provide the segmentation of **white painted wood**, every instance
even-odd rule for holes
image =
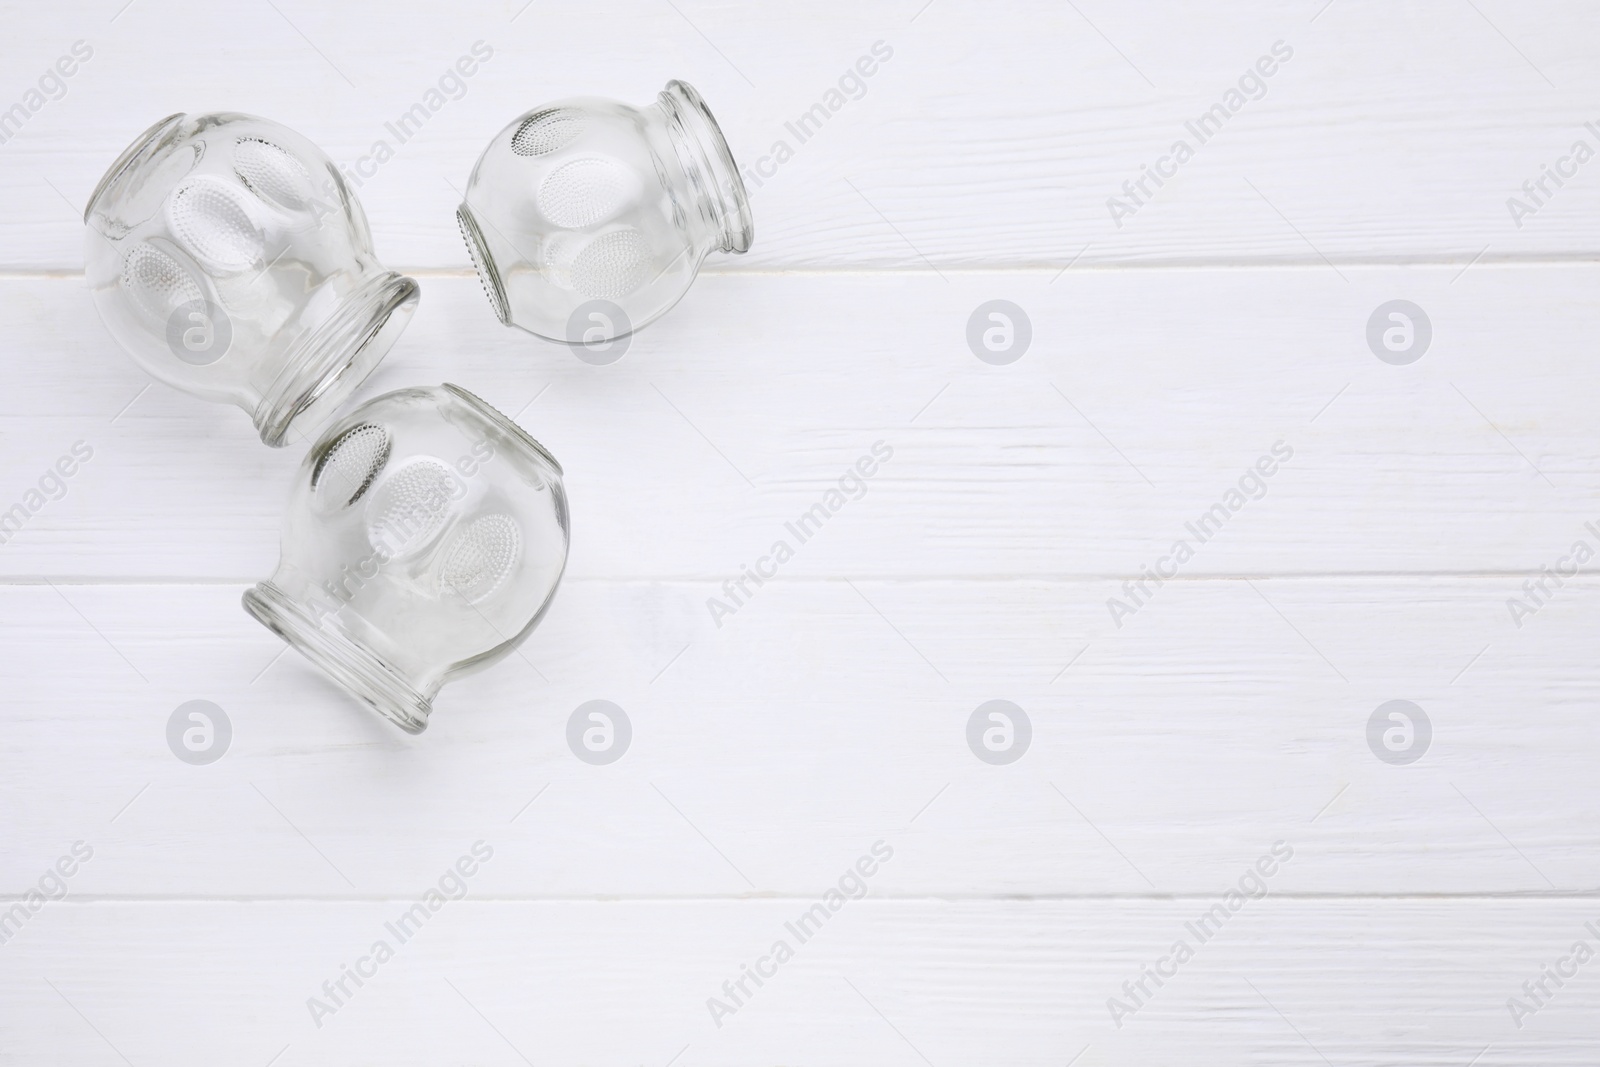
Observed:
[[[620,6],[192,4],[17,9],[0,41],[0,114],[80,38],[95,54],[0,150],[0,514],[80,439],[95,456],[0,549],[0,1063],[1168,1064],[1589,1064],[1596,1044],[1592,961],[1519,1028],[1506,1003],[1581,938],[1600,948],[1595,629],[1600,583],[1586,573],[1514,616],[1524,582],[1600,536],[1600,455],[1595,444],[1598,163],[1589,162],[1517,225],[1506,202],[1592,131],[1599,15],[1572,3],[1525,11],[1497,0],[1180,5],[906,3],[791,8],[709,1]],[[282,498],[307,443],[263,449],[240,413],[149,385],[100,327],[81,284],[81,205],[107,164],[138,130],[173,110],[244,109],[288,122],[349,166],[478,39],[495,55],[360,191],[386,264],[418,273],[422,309],[362,396],[420,382],[457,381],[517,418],[565,463],[574,517],[573,559],[551,614],[516,656],[444,689],[428,733],[409,740],[358,706],[240,610],[239,592],[273,568]],[[865,87],[753,192],[758,242],[748,257],[714,257],[685,301],[604,369],[492,321],[450,217],[478,150],[506,121],[539,102],[584,92],[644,103],[672,76],[700,87],[747,167],[879,39],[894,51]],[[305,1004],[478,839],[495,855],[365,989],[318,1029]],[[895,849],[868,888],[720,1029],[705,1005],[878,840]],[[1279,840],[1294,857],[1121,1029],[1106,1004]],[[783,571],[718,624],[707,604],[880,439],[895,455]],[[1106,203],[1280,39],[1294,55],[1120,228]],[[1127,587],[1280,440],[1295,453],[1172,580],[1135,598]],[[624,706],[636,733],[622,761],[593,768],[567,750],[566,716],[596,697]],[[235,738],[216,765],[189,767],[166,748],[167,716],[196,697],[225,707]],[[1374,308],[1399,297],[1426,308],[1435,338],[1413,366],[1380,363],[1363,337]],[[1033,347],[1010,367],[979,363],[964,338],[974,308],[999,297],[1027,310]],[[966,747],[967,717],[993,698],[1026,708],[1035,735],[1019,763],[990,767]],[[1423,706],[1435,735],[1419,763],[1392,767],[1368,749],[1367,718],[1397,697]],[[95,853],[18,931],[4,920],[77,841]]]
[[[572,581],[520,655],[443,689],[428,733],[409,741],[337,690],[238,608],[238,586],[9,586],[0,597],[8,691],[4,797],[27,816],[9,833],[0,890],[20,893],[67,843],[83,837],[101,850],[78,889],[118,897],[341,897],[402,892],[463,836],[492,833],[523,845],[494,871],[493,892],[521,898],[735,896],[815,893],[862,842],[887,836],[907,849],[877,889],[900,896],[1062,896],[1220,892],[1265,846],[1282,837],[1299,851],[1280,881],[1284,891],[1349,894],[1593,891],[1600,886],[1600,790],[1594,779],[1592,640],[1600,587],[1585,578],[1516,630],[1504,607],[1512,577],[1175,581],[1119,631],[1106,618],[1111,582],[787,581],[771,584],[718,630],[697,584]],[[233,721],[233,748],[211,767],[184,766],[165,747],[168,715],[190,699],[215,700]],[[1367,747],[1366,721],[1379,704],[1398,697],[1420,703],[1433,725],[1432,748],[1411,767],[1382,764]],[[1012,766],[983,765],[966,747],[966,721],[979,704],[999,698],[1020,704],[1034,724],[1031,748]],[[582,765],[566,746],[567,717],[592,698],[617,702],[633,724],[632,748],[607,768]]]
[[[1163,957],[1213,901],[850,902],[828,922],[717,1028],[705,1001],[769,950],[814,899],[761,902],[450,902],[404,945],[318,1029],[305,1002],[364,955],[429,884],[421,879],[404,897],[384,901],[99,903],[49,904],[0,955],[0,985],[7,1002],[0,1038],[16,1062],[130,1063],[203,1062],[300,1064],[746,1063],[909,1064],[1175,1064],[1459,1063],[1581,1065],[1593,1063],[1595,999],[1592,959],[1518,1030],[1506,1002],[1583,938],[1593,947],[1594,902],[1483,900],[1252,901],[1118,1029],[1105,1002]],[[441,870],[471,843],[463,839],[427,861]],[[484,874],[517,847],[500,843]]]
[[[473,277],[426,277],[418,315],[363,395],[420,382],[458,381],[518,419],[566,465],[575,526],[571,577],[723,579],[756,560],[879,439],[895,451],[867,489],[798,555],[790,575],[841,577],[1129,576],[1154,563],[1280,439],[1295,452],[1268,487],[1186,566],[1185,575],[1534,571],[1559,557],[1600,513],[1600,454],[1595,447],[1595,267],[1361,269],[1227,270],[974,274],[705,277],[673,313],[638,336],[622,362],[600,368],[493,320]],[[1,407],[8,459],[7,507],[77,439],[91,443],[96,458],[0,552],[0,574],[254,580],[271,570],[289,477],[307,446],[262,449],[241,412],[150,384],[103,330],[76,280],[0,281],[0,320],[28,358],[14,363]],[[969,314],[996,296],[1019,302],[1033,320],[1034,342],[1020,362],[997,368],[976,360],[964,340]],[[1435,341],[1419,363],[1395,368],[1374,358],[1363,334],[1376,306],[1399,296],[1418,302],[1432,319]]]
[[[486,140],[518,114],[548,100],[588,93],[646,103],[671,76],[693,81],[712,104],[742,165],[753,167],[783,139],[795,154],[754,192],[758,240],[749,256],[715,263],[733,269],[1027,265],[1235,260],[1286,262],[1588,256],[1600,242],[1600,179],[1583,168],[1518,228],[1506,202],[1585,137],[1592,149],[1599,19],[1579,4],[1527,12],[1504,2],[1390,4],[1369,0],[1194,5],[1025,2],[994,6],[920,0],[787,9],[727,2],[633,3],[618,11],[508,0],[450,5],[227,4],[197,10],[165,0],[138,0],[126,10],[59,5],[19,17],[1,45],[8,107],[76,40],[89,41],[95,56],[0,149],[0,262],[15,267],[71,269],[81,265],[81,207],[106,166],[139,131],[171,111],[243,110],[282,120],[319,142],[339,164],[353,166],[477,39],[495,55],[359,192],[390,265],[467,266],[452,215],[465,179]],[[894,56],[804,144],[786,129],[881,39]],[[1281,40],[1293,55],[1206,144],[1185,130]],[[1197,153],[1135,216],[1116,227],[1106,202],[1187,136]]]

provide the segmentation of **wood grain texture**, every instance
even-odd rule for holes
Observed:
[[[1160,558],[1280,440],[1295,455],[1185,568],[1184,576],[1535,572],[1561,555],[1600,514],[1600,458],[1592,431],[1600,378],[1589,352],[1600,318],[1590,298],[1600,274],[1591,266],[1492,267],[1355,270],[1347,281],[1324,269],[989,274],[708,277],[611,367],[585,365],[564,349],[494,323],[471,276],[426,277],[418,315],[362,395],[421,382],[458,381],[527,426],[566,466],[575,526],[571,577],[726,579],[752,563],[881,439],[895,455],[792,563],[789,574],[816,577],[1134,576]],[[97,449],[95,459],[0,552],[0,574],[256,580],[271,569],[288,481],[306,446],[262,449],[241,412],[151,385],[101,328],[78,281],[16,279],[0,282],[0,316],[19,351],[59,353],[14,363],[0,418],[8,459],[7,508],[77,439]],[[1423,306],[1435,338],[1421,361],[1397,368],[1375,359],[1363,335],[1373,309],[1400,295]],[[999,368],[976,360],[964,340],[969,314],[997,296],[1025,307],[1035,338],[1021,361]]]
[[[708,0],[587,7],[516,1],[334,5],[1,4],[0,70],[0,509],[31,513],[0,547],[0,1062],[332,1064],[1343,1064],[1509,1067],[1592,1064],[1598,1039],[1593,961],[1537,999],[1523,989],[1583,942],[1600,950],[1600,681],[1592,653],[1600,584],[1589,570],[1554,581],[1579,542],[1600,553],[1600,454],[1595,437],[1600,161],[1545,179],[1581,141],[1600,150],[1600,13],[1573,3],[1522,10],[1501,0],[1186,4],[904,2],[784,8]],[[362,394],[451,380],[511,414],[563,461],[574,519],[571,565],[549,616],[515,656],[445,688],[426,735],[401,737],[243,613],[239,593],[274,567],[283,499],[308,442],[263,449],[242,414],[151,385],[97,322],[81,278],[82,202],[128,139],[170,111],[246,110],[296,127],[349,169],[478,40],[494,54],[359,190],[385,263],[420,278],[421,310]],[[703,91],[751,178],[758,240],[746,257],[713,257],[687,298],[606,368],[493,322],[451,220],[465,178],[487,138],[531,106],[580,93],[646,103],[673,76]],[[759,589],[726,589],[879,442],[893,456]],[[634,738],[620,762],[591,767],[567,747],[567,716],[593,698],[624,707]],[[168,750],[167,718],[192,698],[225,708],[234,737],[220,762],[191,767]],[[1364,338],[1374,308],[1398,297],[1426,309],[1434,339],[1413,365],[1381,363]],[[993,298],[1024,307],[1034,338],[1020,362],[991,367],[967,348],[968,317]],[[995,698],[1026,709],[1033,740],[1017,763],[993,767],[968,750],[968,717]],[[1419,762],[1391,766],[1369,748],[1368,717],[1394,698],[1419,704],[1434,732]],[[803,144],[788,127],[879,41],[893,55]],[[480,841],[494,851],[403,946],[387,928]],[[813,940],[787,930],[879,842],[893,850]],[[306,1002],[382,938],[398,953],[318,1027]],[[797,954],[719,1026],[706,1004],[782,938]],[[1203,145],[1188,128],[1280,41],[1277,70]],[[1196,955],[1119,1026],[1107,1003],[1183,938]],[[4,114],[79,39],[94,55],[12,135]],[[1195,155],[1117,223],[1107,202],[1184,137]],[[40,478],[79,441],[94,454],[58,491]],[[1260,879],[1204,944],[1187,925]],[[1170,581],[1148,579],[1181,539],[1194,550]],[[94,853],[60,884],[49,873],[78,844]],[[1203,538],[1189,527],[1221,502],[1227,520]],[[1242,481],[1277,446],[1275,474]]]
[[[819,892],[831,871],[879,836],[907,847],[876,890],[904,896],[1064,896],[1219,892],[1276,839],[1299,850],[1277,889],[1317,894],[1553,893],[1598,890],[1595,681],[1589,637],[1600,603],[1600,586],[1584,578],[1517,630],[1506,617],[1507,578],[1177,581],[1118,631],[1106,619],[1110,582],[773,582],[718,630],[706,615],[704,588],[688,583],[571,582],[521,654],[444,689],[427,734],[411,741],[353,702],[242,612],[235,586],[9,586],[0,599],[7,657],[4,807],[16,814],[0,888],[18,894],[74,839],[91,840],[102,856],[81,878],[80,892],[116,897],[335,897],[402,892],[460,839],[505,834],[525,850],[495,867],[492,892],[518,898],[738,896]],[[175,761],[164,736],[171,709],[197,697],[221,704],[234,725],[233,746],[217,764],[194,768]],[[966,722],[978,705],[998,697],[1020,704],[1034,725],[1031,748],[1010,767],[981,764],[966,747]],[[581,764],[566,746],[566,721],[579,704],[600,697],[623,707],[634,729],[623,760],[604,768]],[[1387,766],[1368,749],[1366,721],[1382,702],[1415,700],[1433,723],[1432,747],[1412,766]]]
[[[763,1063],[980,1065],[985,1064],[1173,1064],[1454,1063],[1584,1065],[1592,1062],[1596,999],[1590,962],[1518,1030],[1506,1002],[1583,938],[1594,945],[1595,901],[1251,901],[1118,1029],[1106,1001],[1165,955],[1211,902],[849,902],[761,986],[717,1028],[705,1003],[770,949],[813,900],[731,903],[564,902],[541,904],[464,900],[447,903],[360,988],[318,1029],[305,1002],[346,966],[354,966],[415,897],[389,901],[324,903],[183,902],[50,904],[0,955],[0,984],[9,1005],[0,1032],[8,1062],[153,1063],[172,1057],[176,1034],[194,1062],[502,1065],[541,1062],[721,1065]],[[468,841],[431,859],[442,869]]]
[[[1236,2],[1197,8],[1168,0],[1123,10],[1110,3],[965,5],[940,0],[795,8],[716,2],[630,5],[625,16],[516,0],[451,5],[225,5],[199,11],[164,0],[19,10],[3,48],[9,107],[76,39],[89,41],[95,56],[0,149],[0,264],[69,270],[81,265],[81,207],[108,163],[142,129],[172,111],[238,110],[274,117],[313,138],[340,164],[352,167],[476,40],[496,53],[360,190],[386,262],[396,266],[467,266],[452,214],[481,147],[513,117],[549,100],[587,93],[646,103],[674,76],[696,83],[713,106],[742,165],[753,168],[782,139],[794,154],[754,191],[758,241],[749,256],[715,259],[718,268],[944,267],[1083,263],[1405,261],[1589,256],[1600,243],[1600,185],[1590,167],[1546,190],[1535,216],[1514,220],[1506,202],[1583,139],[1600,149],[1593,99],[1600,16],[1575,4],[1527,12],[1505,3],[1310,1],[1288,5]],[[880,40],[894,55],[804,144],[787,128]],[[1204,144],[1184,127],[1220,101],[1280,40],[1294,55]],[[1119,227],[1106,204],[1184,137],[1196,154]]]

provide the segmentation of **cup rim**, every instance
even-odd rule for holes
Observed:
[[[564,478],[565,474],[560,463],[551,452],[516,422],[470,391],[453,383],[443,382],[440,387],[464,402],[477,413],[526,445],[551,466],[558,477]]]
[[[257,405],[253,419],[263,442],[272,447],[285,446],[291,427],[311,414],[311,421],[319,421],[314,410],[329,413],[341,405],[377,367],[406,325],[421,295],[415,280],[391,271],[384,271],[346,297],[339,308],[312,333],[302,338],[285,359],[285,368]]]
[[[431,695],[418,690],[395,668],[370,649],[356,642],[347,634],[316,619],[270,579],[258,583],[242,595],[242,605],[249,614],[301,653],[328,677],[410,735],[425,731],[432,711]]]
[[[148,159],[188,115],[180,112],[171,114],[153,124],[131,142],[113,162],[104,174],[86,203],[83,218],[85,225],[89,224],[95,208],[114,186],[118,184],[131,169]]]
[[[671,111],[694,136],[694,142],[704,151],[708,148],[716,158],[707,160],[713,167],[719,193],[718,200],[724,212],[721,250],[733,254],[746,253],[754,242],[754,223],[747,190],[727,140],[705,100],[693,86],[679,78],[668,82],[661,95],[671,106]],[[722,193],[731,194],[733,203],[729,205]]]

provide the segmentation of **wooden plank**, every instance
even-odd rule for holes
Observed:
[[[1592,1063],[1596,996],[1588,962],[1517,1029],[1506,1002],[1570,953],[1577,940],[1594,947],[1595,901],[1251,899],[1205,944],[1186,929],[1213,901],[848,901],[804,944],[786,930],[815,899],[747,902],[499,902],[475,897],[448,902],[402,945],[387,929],[429,886],[429,878],[393,901],[312,902],[50,903],[0,954],[0,987],[7,1003],[0,1038],[14,1062],[170,1062],[468,1064],[569,1063],[832,1064],[1121,1064],[1458,1063],[1580,1065]],[[1169,953],[1182,937],[1194,953],[1122,1026],[1114,1025],[1106,1002]],[[770,952],[778,938],[790,941],[795,954],[777,967],[717,1027],[706,1002]],[[369,977],[316,1026],[306,1002],[366,956]],[[470,846],[465,839],[427,860],[437,876]],[[367,955],[379,938],[396,946],[392,957],[376,967]],[[479,876],[486,878],[512,846],[501,846]]]
[[[1600,13],[1564,4],[1535,16],[1498,1],[1298,5],[924,4],[782,9],[712,0],[590,8],[495,3],[178,7],[120,0],[103,11],[29,9],[0,41],[0,117],[78,39],[95,52],[0,148],[1,516],[20,503],[27,521],[0,543],[0,813],[0,1062],[870,1064],[1591,1064],[1595,1045],[1593,962],[1559,984],[1545,970],[1600,942],[1593,630],[1600,537],[1592,346],[1600,192],[1589,161],[1559,184],[1543,175],[1600,139],[1592,98]],[[494,54],[360,190],[385,263],[419,274],[422,310],[363,396],[421,382],[458,381],[516,417],[563,460],[574,512],[573,558],[553,611],[517,656],[444,689],[428,733],[408,739],[353,702],[239,610],[239,592],[273,567],[283,498],[305,446],[262,448],[241,414],[149,385],[96,321],[81,280],[81,202],[127,139],[167,112],[235,108],[284,120],[349,167],[477,40]],[[758,243],[747,257],[714,257],[686,300],[606,368],[493,323],[451,217],[478,150],[514,114],[576,92],[647,102],[670,76],[703,90],[752,178]],[[618,762],[591,766],[569,748],[568,717],[595,698],[626,708],[633,740]],[[970,316],[996,298],[1024,308],[1033,342],[1019,362],[992,366],[969,349]],[[168,747],[168,718],[195,698],[223,707],[233,736],[217,763],[190,765]],[[1396,298],[1426,309],[1432,345],[1416,363],[1392,365],[1368,346],[1369,317]],[[880,40],[893,54],[803,145],[789,126]],[[1026,711],[1029,747],[1014,763],[983,759],[981,707],[998,699]],[[319,1024],[307,1003],[381,937],[399,951]],[[1203,145],[1191,124],[1276,47],[1276,70]],[[1427,751],[1409,764],[1383,748],[1384,706],[1399,699],[1427,718]],[[782,937],[797,950],[755,993],[724,991]],[[1197,149],[1166,184],[1124,194],[1180,137]],[[433,886],[449,899],[404,943],[388,928]],[[1128,991],[1181,938],[1195,953],[1160,989]],[[773,581],[736,583],[781,538],[797,550]],[[879,442],[892,451],[859,495],[839,479]],[[805,943],[785,924],[861,888]],[[45,476],[78,443],[93,455],[61,484]],[[788,525],[821,501],[830,517],[804,541]],[[454,879],[478,841],[494,855]]]
[[[360,189],[386,263],[402,266],[467,266],[452,214],[481,146],[511,119],[542,102],[586,93],[649,102],[669,76],[693,81],[711,102],[742,165],[771,173],[754,189],[758,242],[748,257],[716,260],[727,269],[939,268],[1080,263],[1396,261],[1588,256],[1600,237],[1600,183],[1581,167],[1558,188],[1542,176],[1582,139],[1595,149],[1592,56],[1600,42],[1600,16],[1573,4],[1537,18],[1504,3],[1467,5],[1430,0],[1398,14],[1381,2],[1308,3],[1288,9],[1238,1],[1201,8],[1170,1],[1132,13],[1100,1],[1069,6],[1038,0],[981,8],[923,1],[805,11],[732,3],[527,8],[518,0],[436,6],[418,3],[321,8],[303,3],[190,10],[149,3],[109,14],[66,7],[30,13],[3,45],[9,107],[79,39],[95,53],[0,149],[0,263],[22,269],[72,269],[81,265],[81,207],[111,159],[139,132],[166,113],[224,108],[268,115],[304,132],[349,168],[386,138],[396,152]],[[385,129],[481,39],[494,55],[403,144]],[[880,40],[893,55],[804,142],[790,130]],[[1108,202],[1168,156],[1181,138],[1195,155],[1117,226]],[[1203,141],[1185,125],[1237,101],[1224,126]],[[1293,53],[1270,77],[1238,86],[1278,44]],[[1507,201],[1543,178],[1532,217],[1514,218]],[[794,155],[778,165],[780,140]]]
[[[1285,891],[1352,894],[1593,891],[1600,883],[1591,640],[1600,587],[1591,577],[1569,583],[1518,630],[1505,609],[1515,578],[1478,577],[1174,581],[1118,630],[1107,617],[1112,582],[775,581],[717,628],[702,584],[571,581],[520,655],[445,688],[427,734],[410,741],[336,689],[240,610],[235,585],[9,586],[0,591],[0,646],[6,647],[2,807],[13,815],[0,888],[18,893],[70,842],[84,838],[100,850],[78,888],[110,896],[332,897],[402,891],[460,839],[490,834],[523,850],[496,868],[495,893],[522,897],[749,896],[813,892],[863,839],[892,838],[906,853],[878,888],[909,897],[1219,893],[1260,850],[1281,837],[1298,850],[1280,885]],[[166,725],[177,706],[201,698],[222,706],[233,726],[231,749],[211,766],[187,766],[168,749]],[[616,702],[632,722],[632,747],[608,767],[582,764],[567,745],[568,717],[595,698]],[[1412,765],[1389,765],[1368,746],[1367,723],[1381,703],[1413,700],[1432,724],[1430,748]],[[996,698],[1020,705],[1032,725],[1031,743],[1016,763],[989,766],[968,747],[968,719]]]
[[[420,312],[365,394],[417,383],[458,381],[518,418],[564,462],[574,518],[571,577],[725,579],[756,562],[880,440],[894,457],[803,547],[786,573],[811,577],[1136,576],[1186,539],[1195,551],[1183,575],[1535,571],[1562,556],[1600,514],[1600,472],[1591,405],[1600,377],[1588,350],[1600,318],[1588,295],[1600,280],[1595,267],[1490,268],[1361,270],[1344,282],[1330,270],[1097,272],[880,276],[706,277],[674,313],[638,336],[623,361],[603,368],[494,322],[472,277],[427,277]],[[0,551],[0,574],[254,581],[272,568],[283,500],[304,445],[273,451],[260,446],[242,413],[152,385],[102,330],[76,280],[0,281],[12,370],[0,410],[0,445],[8,472],[0,511],[20,500],[76,440],[96,450],[61,500],[46,503]],[[1418,363],[1392,367],[1369,351],[1363,332],[1376,307],[1399,296],[1423,306],[1435,338]],[[1035,337],[1020,362],[995,367],[975,359],[965,335],[974,308],[999,296],[1024,307]],[[1204,545],[1188,530],[1281,442],[1294,456]]]

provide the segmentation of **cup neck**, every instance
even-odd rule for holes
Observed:
[[[727,142],[709,109],[696,90],[685,82],[673,79],[659,96],[658,107],[665,118],[667,131],[679,161],[704,217],[715,235],[720,251],[737,254],[747,252],[753,241],[753,219],[745,186]]]
[[[385,355],[406,324],[419,298],[417,282],[394,272],[376,271],[341,301],[337,309],[312,332],[299,340],[284,358],[282,369],[264,391],[251,416],[264,443],[275,448],[289,443],[291,427],[313,429],[330,415],[357,389]]]
[[[420,733],[426,728],[432,708],[431,701],[439,686],[421,690],[399,669],[376,651],[357,641],[333,619],[318,616],[307,610],[273,579],[259,583],[242,595],[246,611],[306,656],[326,675],[408,733]]]

